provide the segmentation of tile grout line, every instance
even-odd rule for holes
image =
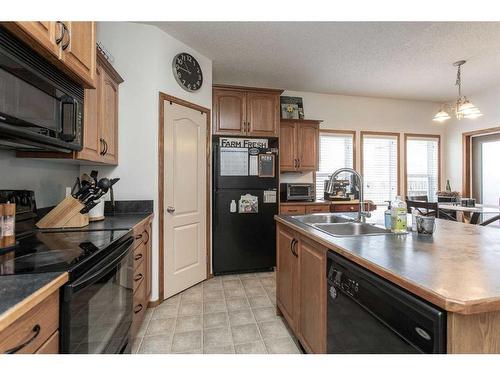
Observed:
[[[256,323],[259,334],[260,338],[261,336],[261,341],[264,347],[266,354],[270,354],[265,343],[260,327],[257,321],[256,320],[254,312],[254,308],[250,305],[250,310],[251,308],[252,315]],[[256,277],[261,285],[262,286],[263,286],[258,276]],[[245,288],[245,294],[248,298],[248,296]]]

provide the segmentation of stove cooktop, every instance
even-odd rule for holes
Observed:
[[[102,231],[65,231],[61,232],[35,231],[18,239],[15,247],[5,250],[0,249],[0,276],[5,275],[65,271],[71,272],[76,268],[88,263],[91,259],[100,258],[104,256],[109,245],[126,235],[130,231],[124,230],[104,230]]]

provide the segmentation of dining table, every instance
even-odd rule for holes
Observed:
[[[463,221],[471,224],[475,224],[488,225],[492,223],[500,220],[500,206],[493,206],[489,205],[477,204],[474,206],[463,206],[458,203],[443,202],[439,202],[438,207],[440,211],[449,211],[447,212],[454,211],[460,215]],[[481,215],[485,215],[492,216],[487,219],[481,222],[480,223]]]

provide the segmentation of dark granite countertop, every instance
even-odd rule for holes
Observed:
[[[54,291],[67,281],[67,277],[66,272],[53,272],[49,273],[29,274],[0,276],[0,329],[5,326],[14,318],[18,318],[18,316],[7,316],[15,313],[14,308],[22,304],[26,306],[30,298],[41,290],[48,288],[47,293]]]
[[[278,215],[274,218],[279,222],[370,270],[384,278],[449,311],[467,314],[490,311],[500,311],[500,229],[460,223],[438,219],[435,234],[431,237],[422,236],[411,232],[405,235],[380,235],[370,236],[336,237],[327,234],[286,215]],[[375,217],[370,220],[381,225],[381,217]]]

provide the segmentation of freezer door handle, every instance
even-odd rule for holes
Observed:
[[[175,212],[175,208],[171,206],[168,206],[167,208],[167,212],[171,214]]]

